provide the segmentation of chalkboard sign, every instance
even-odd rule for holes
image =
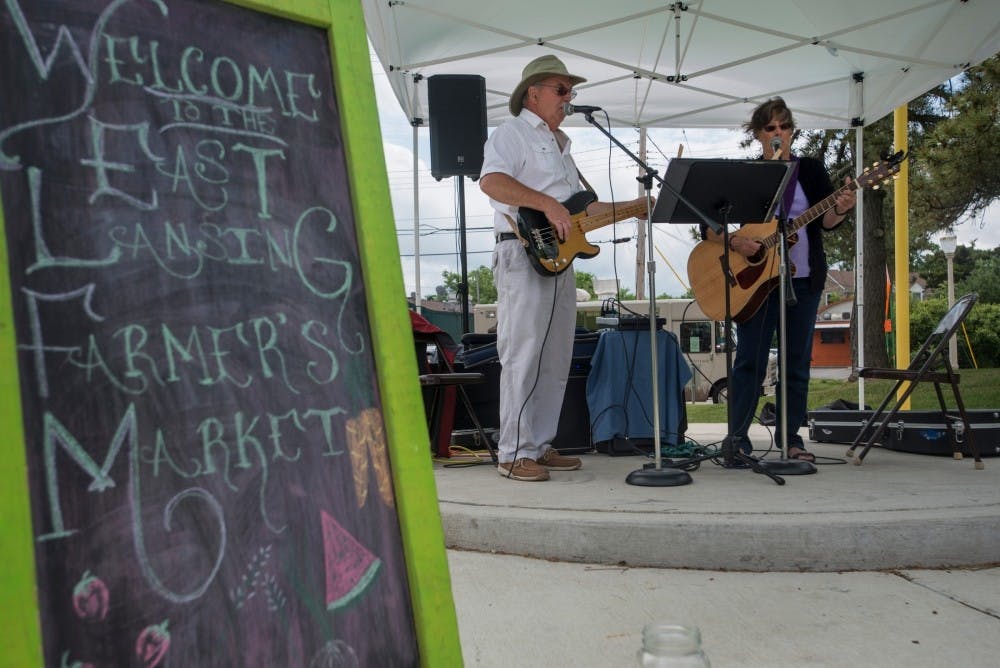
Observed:
[[[425,432],[408,428],[422,417],[360,8],[352,1],[281,3],[281,10],[202,0],[10,0],[0,11],[0,256],[7,260],[0,284],[0,390],[4,390],[3,549],[11,559],[0,604],[17,666],[405,666],[461,662]]]

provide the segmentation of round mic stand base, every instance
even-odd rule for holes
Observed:
[[[692,477],[686,472],[678,469],[666,468],[645,468],[633,471],[626,477],[626,483],[638,486],[661,487],[668,487],[685,485],[692,483]]]

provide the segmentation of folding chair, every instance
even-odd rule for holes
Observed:
[[[412,329],[417,350],[419,381],[425,393],[429,433],[434,451],[439,456],[445,457],[450,456],[450,445],[455,413],[456,396],[460,399],[478,433],[480,440],[487,448],[494,463],[498,461],[491,439],[477,417],[464,385],[483,382],[484,376],[480,372],[454,372],[454,360],[459,347],[448,333],[437,327],[415,312],[410,311]],[[427,358],[426,346],[433,343],[437,350],[437,360],[433,369]]]
[[[896,417],[901,407],[920,382],[933,382],[945,424],[948,430],[954,458],[962,460],[961,443],[964,436],[975,459],[975,469],[984,469],[959,388],[960,375],[954,371],[949,360],[948,347],[950,340],[961,326],[978,298],[977,293],[970,293],[958,300],[947,312],[915,355],[907,369],[865,367],[858,370],[859,376],[863,378],[896,380],[895,384],[872,415],[867,419],[847,452],[847,457],[856,465],[860,465],[871,447],[883,444],[882,439],[891,423]],[[940,385],[945,383],[950,385],[958,410],[958,418],[948,412]],[[889,411],[885,411],[886,406],[904,384],[908,384]],[[855,457],[855,449],[863,443],[863,450]],[[955,425],[960,421],[961,427]]]

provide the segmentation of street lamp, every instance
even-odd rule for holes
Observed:
[[[947,270],[947,296],[949,310],[955,303],[954,287],[953,259],[957,246],[957,237],[953,234],[946,234],[939,239],[938,243],[946,258]],[[958,368],[957,345],[957,331],[956,335],[951,337],[949,344],[949,361],[953,368]]]

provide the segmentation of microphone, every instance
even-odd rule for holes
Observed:
[[[563,107],[565,115],[569,116],[575,113],[592,113],[598,111],[603,111],[602,107],[594,106],[574,105],[570,103],[564,103]]]
[[[776,160],[780,158],[781,154],[781,138],[776,136],[771,138],[770,142],[770,146],[772,150],[773,154],[772,159]]]

